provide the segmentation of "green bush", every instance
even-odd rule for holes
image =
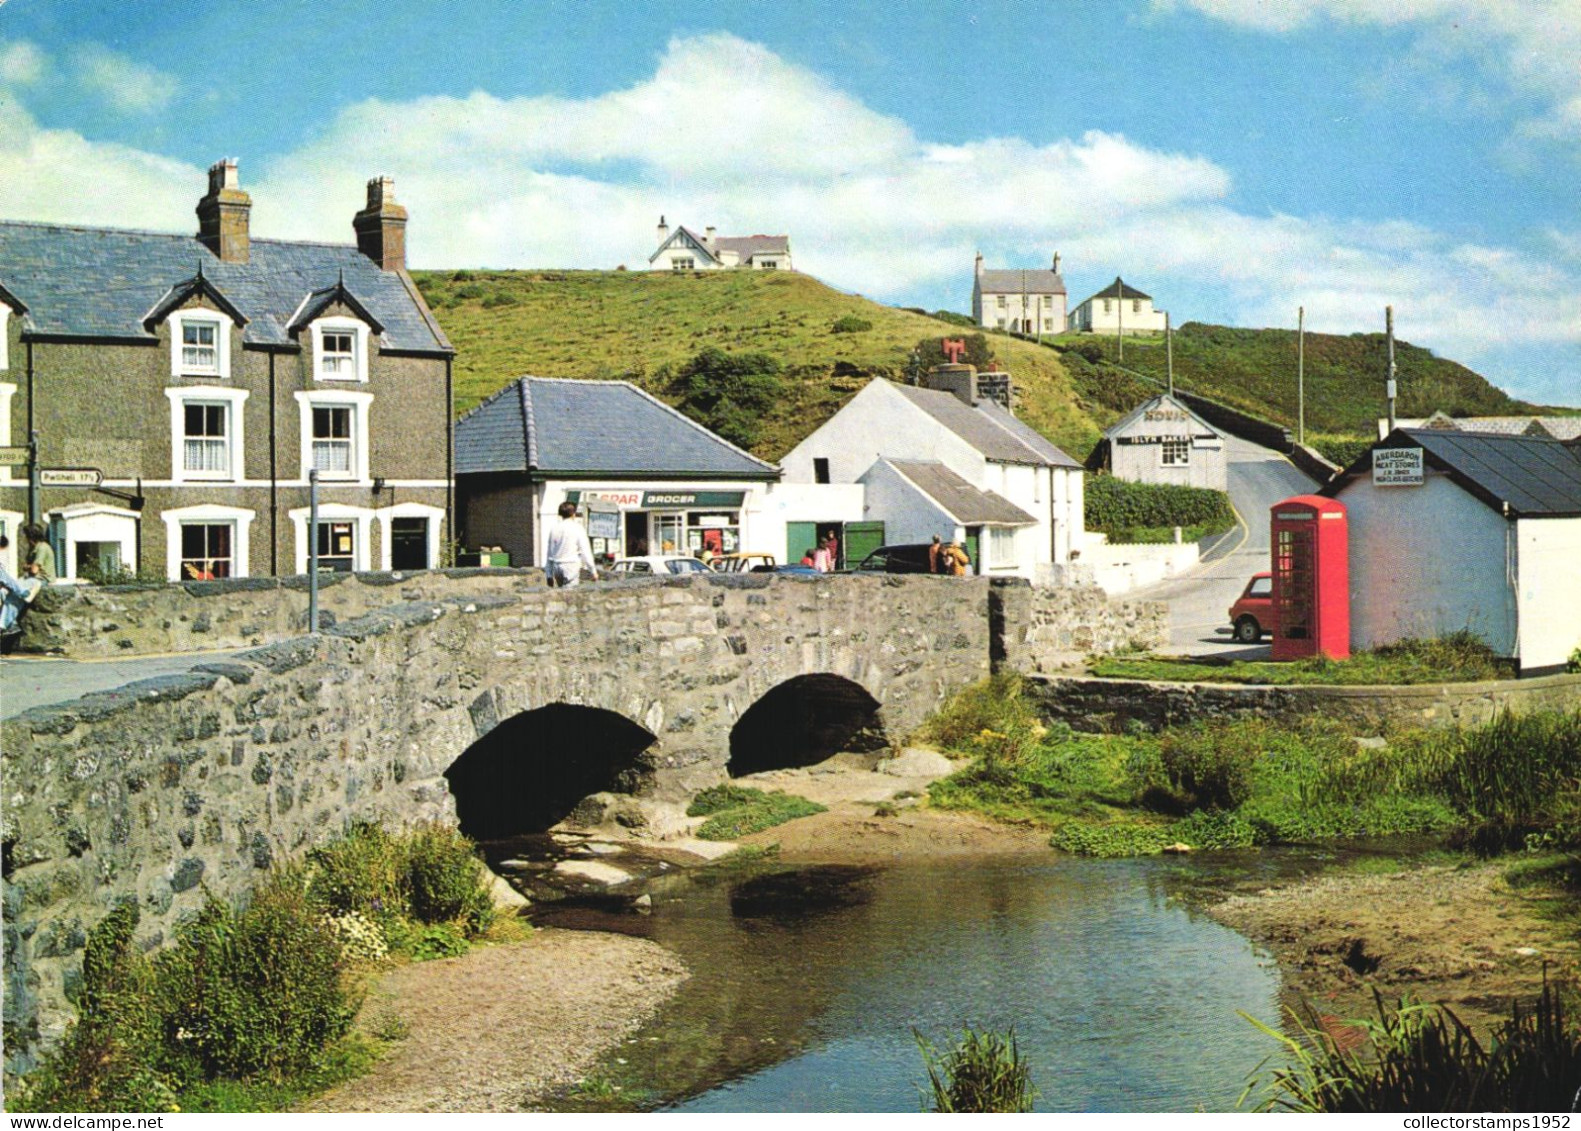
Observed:
[[[170,1111],[176,1108],[172,1083],[163,1070],[160,1016],[151,967],[135,950],[133,938],[139,917],[135,901],[118,905],[89,932],[84,952],[82,989],[78,1001],[78,1018],[58,1045],[5,1103],[8,1111]]]
[[[1164,528],[1200,526],[1214,530],[1228,529],[1236,521],[1226,493],[1212,490],[1174,485],[1134,483],[1108,475],[1089,476],[1084,497],[1085,524],[1089,530],[1102,531],[1116,538],[1135,528]]]
[[[1439,784],[1451,803],[1467,816],[1466,841],[1477,850],[1493,852],[1534,842],[1560,848],[1581,845],[1581,709],[1566,713],[1550,710],[1521,715],[1505,712],[1484,726],[1438,737]]]
[[[1268,745],[1268,725],[1257,721],[1243,721],[1228,726],[1214,727],[1203,725],[1167,732],[1162,738],[1159,748],[1160,763],[1169,787],[1167,796],[1176,803],[1175,811],[1184,812],[1192,809],[1231,810],[1241,805],[1251,796],[1254,770]]]
[[[1013,1028],[1005,1034],[979,1031],[967,1026],[956,1046],[942,1055],[920,1032],[913,1030],[928,1075],[933,1111],[941,1113],[1022,1113],[1031,1112],[1036,1095],[1026,1060],[1019,1052]]]
[[[836,334],[855,333],[871,330],[873,324],[868,320],[852,315],[845,315],[835,321],[831,327],[831,332]]]
[[[921,366],[925,369],[948,362],[942,343],[946,338],[964,341],[966,351],[960,362],[972,365],[980,371],[992,371],[996,365],[992,348],[984,334],[977,332],[963,335],[930,336],[919,341],[915,347]]]
[[[211,898],[195,920],[181,930],[176,946],[160,956],[157,965],[160,994],[168,1009],[164,1019],[167,1047],[204,1078],[268,1075],[276,1078],[312,1066],[325,1046],[346,1033],[355,1009],[343,986],[340,943],[306,894],[302,878],[294,869],[275,873],[259,887],[246,907],[238,912]]]
[[[411,946],[412,957],[420,961],[458,957],[468,952],[469,946],[467,938],[453,923],[442,922],[429,925],[417,932]]]
[[[1375,441],[1370,438],[1347,435],[1317,434],[1308,432],[1308,445],[1316,449],[1325,459],[1343,469],[1347,468],[1358,459],[1370,451]]]
[[[421,826],[406,835],[403,841],[404,875],[411,917],[424,924],[453,923],[463,924],[468,933],[475,935],[484,932],[493,921],[494,908],[485,867],[472,842],[456,829],[436,822]]]
[[[486,309],[493,309],[501,307],[518,305],[520,300],[513,293],[503,290],[491,292],[483,301],[482,306]]]
[[[356,823],[341,837],[309,852],[309,894],[324,909],[339,913],[357,912],[380,918],[402,915],[407,911],[402,878],[404,863],[401,847],[392,836],[376,823]]]
[[[761,419],[786,393],[780,361],[763,353],[729,354],[715,347],[708,347],[697,354],[681,369],[676,379],[680,410],[738,447],[749,448],[756,441]]]

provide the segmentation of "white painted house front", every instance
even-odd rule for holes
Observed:
[[[1030,335],[1056,334],[1065,330],[1067,315],[1067,288],[1059,273],[1060,255],[1053,254],[1051,269],[985,269],[983,255],[976,255],[972,303],[972,316],[979,326]]]
[[[1106,430],[1100,451],[1101,462],[1117,478],[1133,482],[1194,487],[1227,491],[1227,460],[1223,435],[1177,399],[1162,393],[1142,403]]]
[[[972,564],[985,575],[1039,578],[1049,565],[1064,565],[1084,541],[1082,466],[993,401],[977,397],[971,366],[944,366],[925,379],[954,385],[956,390],[903,386],[877,378],[780,461],[787,483],[862,483],[866,487],[865,518],[883,522],[886,543],[929,542],[934,535],[978,546]]]
[[[1516,660],[1522,676],[1560,672],[1581,641],[1581,442],[1528,436],[1469,433],[1434,429],[1397,429],[1320,492],[1346,504],[1349,524],[1352,647],[1369,648],[1410,637],[1429,638],[1469,629],[1499,654]],[[1375,472],[1374,463],[1391,465],[1391,472]]]
[[[717,236],[714,227],[707,227],[701,236],[682,225],[671,231],[662,215],[657,226],[658,247],[648,259],[649,270],[680,272],[734,268],[793,271],[789,235]]]
[[[1163,333],[1166,328],[1166,312],[1154,309],[1152,297],[1117,277],[1115,281],[1077,306],[1068,318],[1068,329],[1078,332],[1140,334]]]

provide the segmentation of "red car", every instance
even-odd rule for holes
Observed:
[[[1250,579],[1241,595],[1229,609],[1229,617],[1232,623],[1234,638],[1239,642],[1251,644],[1259,642],[1264,632],[1273,633],[1277,631],[1277,617],[1271,597],[1272,572],[1259,572]]]

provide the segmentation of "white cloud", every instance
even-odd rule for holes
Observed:
[[[1314,330],[1344,333],[1381,326],[1383,306],[1394,304],[1402,337],[1478,367],[1513,390],[1552,400],[1578,397],[1549,372],[1525,372],[1534,344],[1558,345],[1563,357],[1581,342],[1573,295],[1581,290],[1580,236],[1555,228],[1549,261],[1512,248],[1478,245],[1405,221],[1366,224],[1321,216],[1249,215],[1228,206],[1231,176],[1203,155],[1162,152],[1103,131],[1041,145],[1009,136],[938,145],[835,89],[819,76],[728,35],[671,42],[649,81],[591,98],[430,97],[399,103],[369,100],[348,108],[299,150],[242,164],[242,183],[254,196],[254,236],[349,240],[368,177],[387,172],[411,214],[410,259],[419,266],[645,267],[658,217],[726,233],[790,233],[797,268],[870,296],[964,309],[969,301],[972,253],[981,248],[992,266],[1044,266],[1058,249],[1073,291],[1098,288],[1118,273],[1154,294],[1178,322],[1223,317],[1242,325],[1291,325],[1301,304]],[[18,107],[0,105],[1,216],[188,231],[206,182],[201,168],[40,126]]]
[[[148,114],[164,109],[174,98],[179,86],[175,78],[157,70],[140,64],[126,56],[94,44],[85,44],[73,49],[70,54],[71,62],[78,84],[117,112],[127,114]]]
[[[39,81],[48,69],[47,55],[30,42],[18,40],[0,46],[0,84],[20,86],[30,85]]]

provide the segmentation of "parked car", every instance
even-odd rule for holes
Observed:
[[[1230,608],[1229,612],[1234,638],[1239,642],[1251,644],[1259,642],[1264,632],[1273,633],[1277,631],[1277,615],[1271,598],[1272,572],[1261,572],[1254,575],[1248,582],[1242,594]]]
[[[931,546],[928,542],[915,544],[898,544],[881,546],[867,555],[854,569],[859,572],[914,573],[929,573],[929,553]]]
[[[698,559],[682,555],[649,555],[617,559],[610,567],[610,572],[616,576],[653,575],[683,575],[712,572],[708,566]]]
[[[740,572],[773,572],[776,568],[776,558],[770,553],[735,553],[720,556],[712,562],[712,568],[719,572],[735,573]]]

